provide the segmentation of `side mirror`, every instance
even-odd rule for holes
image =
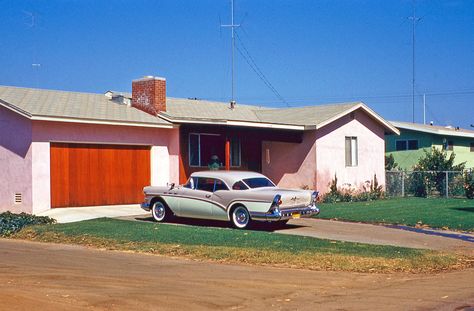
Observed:
[[[172,184],[168,184],[169,188],[169,190],[171,190],[175,188],[175,183],[170,183]]]

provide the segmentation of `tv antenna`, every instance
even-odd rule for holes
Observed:
[[[41,67],[41,63],[38,62],[37,51],[36,42],[33,42],[33,54],[34,52],[33,58],[33,62],[31,66],[35,73],[36,86],[38,89],[39,85],[39,71]],[[25,24],[31,29],[35,29],[37,25],[38,14],[34,12],[24,11],[23,11],[26,16],[26,18],[31,19]]]
[[[240,27],[240,24],[234,24],[234,0],[230,0],[231,2],[231,24],[221,24],[221,27],[226,27],[231,28],[232,49],[231,58],[231,64],[232,62],[231,69],[231,106],[235,105],[234,88],[234,84],[235,80],[234,75],[234,57],[235,51],[234,53],[235,47],[235,28]]]
[[[412,21],[412,122],[415,123],[415,72],[415,54],[416,32],[416,25],[421,19],[422,18],[416,16],[416,0],[413,0],[412,6],[413,8],[413,15],[407,18]]]

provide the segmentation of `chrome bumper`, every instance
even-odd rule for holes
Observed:
[[[150,211],[151,210],[150,205],[149,203],[145,202],[144,202],[140,204],[140,206],[143,210],[148,211]]]
[[[280,210],[281,209],[276,209],[272,212],[264,212],[266,213],[258,212],[251,212],[250,215],[252,220],[261,221],[269,221],[267,222],[287,220],[294,218],[307,218],[319,214],[320,210],[316,205],[312,205],[306,207],[292,208]]]

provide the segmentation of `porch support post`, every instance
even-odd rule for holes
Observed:
[[[229,171],[230,169],[230,140],[227,136],[226,138],[225,145],[225,170]]]

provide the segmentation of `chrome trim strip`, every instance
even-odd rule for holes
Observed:
[[[271,212],[261,213],[263,212],[250,212],[250,217],[251,215],[252,220],[261,221],[267,221],[269,222],[274,221],[278,221],[292,219],[292,213],[299,213],[301,218],[307,218],[319,214],[320,210],[316,205],[311,205],[305,207],[295,208],[283,209],[285,210],[276,209]]]

